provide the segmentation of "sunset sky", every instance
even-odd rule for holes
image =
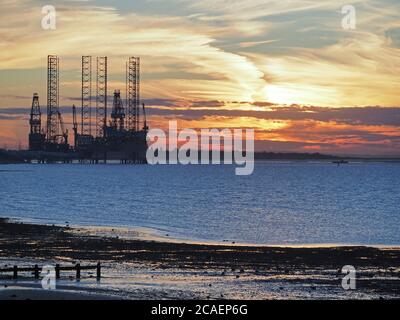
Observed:
[[[86,0],[63,1],[37,0],[1,0],[0,8],[0,147],[27,146],[28,116],[33,92],[39,93],[42,112],[46,111],[46,61],[48,53],[59,55],[61,64],[60,89],[62,112],[69,123],[71,104],[80,105],[80,59],[82,55],[109,56],[109,96],[115,88],[125,89],[125,60],[130,56],[140,56],[142,60],[142,97],[148,108],[151,127],[165,127],[168,119],[178,119],[180,126],[185,128],[222,127],[242,127],[256,129],[256,150],[277,151],[318,152],[339,154],[400,155],[400,2],[396,0],[355,0],[351,1],[307,0],[167,0],[136,0],[132,1]],[[42,9],[44,5],[54,5],[57,11],[57,30],[41,29]],[[343,30],[341,7],[349,4],[356,8],[357,25],[355,30]]]

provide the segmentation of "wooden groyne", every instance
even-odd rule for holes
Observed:
[[[73,266],[61,266],[59,263],[54,266],[56,279],[60,279],[61,271],[75,271],[76,275],[76,279],[81,279],[81,271],[88,270],[96,270],[96,277],[99,281],[101,277],[101,265],[99,261],[96,265],[92,265],[82,266],[78,263]],[[19,267],[15,265],[12,267],[0,268],[0,273],[13,273],[13,279],[18,279],[18,272],[32,272],[35,279],[39,279],[41,268],[37,264],[32,267]]]

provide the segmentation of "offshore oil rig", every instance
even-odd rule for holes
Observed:
[[[80,110],[73,104],[72,109],[72,118],[74,145],[70,145],[68,139],[68,131],[65,127],[59,104],[59,56],[49,55],[47,63],[47,114],[46,127],[42,127],[42,115],[40,107],[38,94],[34,92],[30,116],[29,150],[19,153],[26,161],[53,162],[57,161],[68,162],[74,161],[95,163],[104,162],[108,160],[118,160],[122,163],[132,163],[139,164],[146,163],[147,139],[148,126],[147,125],[145,105],[140,103],[140,57],[130,57],[126,62],[126,81],[125,104],[119,89],[114,91],[111,112],[108,116],[108,92],[107,57],[96,57],[96,94],[94,100],[92,93],[92,56],[82,56],[82,70],[81,103]],[[143,117],[143,122],[139,121],[141,112]]]

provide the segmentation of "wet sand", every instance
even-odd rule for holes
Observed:
[[[121,266],[125,264],[148,270],[160,270],[166,273],[168,278],[184,277],[188,284],[184,295],[177,294],[176,298],[306,298],[348,298],[352,299],[365,298],[400,298],[400,248],[344,247],[333,247],[287,248],[283,247],[219,245],[167,242],[87,235],[67,227],[40,225],[15,222],[0,218],[0,257],[4,259],[26,259],[47,260],[64,264],[78,261],[82,263],[98,261],[111,266]],[[346,265],[353,265],[358,272],[357,291],[353,295],[341,289],[341,268]],[[216,275],[211,280],[207,278],[207,287],[222,288],[213,291],[193,286],[193,296],[190,291],[190,282],[205,275]],[[175,298],[168,292],[163,297],[163,292],[154,292],[156,298]],[[4,287],[0,299],[10,297],[9,292],[4,293]],[[142,298],[152,298],[152,292],[147,292]],[[248,295],[241,291],[241,286],[249,290]],[[150,279],[150,273],[143,272]],[[266,295],[268,290],[272,291],[271,295]],[[296,295],[291,295],[291,291],[296,291]]]
[[[0,300],[113,300],[112,296],[97,294],[90,294],[86,292],[79,292],[67,290],[46,290],[38,288],[34,289],[29,288],[21,286],[19,287],[14,287],[0,290]]]

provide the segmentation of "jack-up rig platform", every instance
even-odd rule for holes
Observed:
[[[140,57],[130,57],[126,62],[126,83],[125,102],[121,96],[121,92],[118,88],[114,91],[110,119],[108,119],[108,82],[107,57],[96,57],[96,80],[95,103],[93,108],[92,81],[92,56],[82,56],[82,69],[81,102],[80,113],[76,106],[72,105],[72,117],[74,145],[70,145],[68,141],[68,131],[65,127],[59,104],[59,57],[50,54],[47,65],[47,113],[46,128],[42,128],[42,116],[40,108],[38,94],[34,92],[30,116],[29,151],[18,151],[18,155],[28,162],[36,161],[45,163],[58,161],[67,162],[74,161],[96,163],[105,163],[109,160],[117,160],[123,163],[146,164],[147,140],[148,127],[147,125],[145,105],[140,103]],[[139,119],[142,112],[143,122]]]

